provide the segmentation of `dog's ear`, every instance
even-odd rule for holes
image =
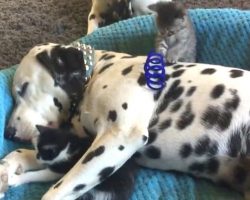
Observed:
[[[47,49],[41,52],[36,55],[36,59],[50,72],[53,77],[54,77],[58,74],[66,74],[78,71],[83,73],[84,71],[85,73],[84,60],[82,51],[78,50],[77,48],[71,47],[66,47],[58,45],[54,46],[49,53]]]
[[[157,12],[158,8],[157,4],[151,4],[147,7],[151,10]]]
[[[40,134],[43,134],[44,132],[49,130],[49,128],[45,126],[40,125],[36,125],[36,127]]]
[[[83,53],[82,51],[77,49],[77,48],[72,47],[66,48],[62,48],[58,47],[54,49],[53,48],[51,55],[56,57],[54,59],[60,60],[61,63],[57,63],[60,65],[60,64],[66,67],[69,71],[73,70],[73,71],[77,70],[81,70],[84,69],[84,62]]]
[[[40,64],[42,64],[53,76],[53,72],[52,67],[53,69],[52,63],[47,51],[45,51],[38,53],[36,56],[36,58]]]

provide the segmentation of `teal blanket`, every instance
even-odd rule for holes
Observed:
[[[198,9],[189,11],[196,28],[198,43],[198,61],[207,63],[220,64],[228,66],[232,66],[249,69],[250,63],[250,11],[242,11],[231,9],[215,9],[211,10]],[[131,200],[162,200],[166,199],[171,200],[213,200],[217,199],[221,200],[225,199],[229,200],[242,199],[241,195],[226,188],[220,187],[204,180],[198,180],[187,175],[171,172],[162,172],[154,170],[142,169],[137,177],[135,189]],[[90,35],[78,40],[92,45],[97,49],[103,49],[126,52],[133,54],[145,54],[153,48],[153,40],[155,36],[155,25],[151,16],[144,16],[117,23],[108,27],[102,28]],[[4,140],[3,135],[4,127],[13,106],[13,101],[10,90],[13,75],[15,71],[15,65],[14,67],[0,71],[0,131],[1,135],[0,140],[0,156],[2,157],[9,152],[19,146],[23,146]],[[38,200],[48,188],[50,184],[31,184],[10,189],[7,193],[5,199],[10,200]]]

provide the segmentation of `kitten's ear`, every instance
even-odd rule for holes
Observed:
[[[48,127],[40,125],[36,125],[36,127],[40,134],[41,134],[49,129],[48,128]]]
[[[157,12],[158,8],[158,4],[157,3],[155,4],[151,4],[147,7],[151,10]]]

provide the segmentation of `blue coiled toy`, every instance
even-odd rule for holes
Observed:
[[[154,90],[162,90],[166,85],[165,65],[164,62],[163,55],[159,53],[154,52],[150,52],[148,55],[146,62],[144,66],[145,76],[148,87]]]

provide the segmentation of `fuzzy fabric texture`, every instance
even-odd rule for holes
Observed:
[[[250,35],[250,11],[241,11],[233,9],[218,9],[210,10],[199,9],[195,10],[190,10],[190,14],[198,34],[198,62],[216,63],[224,65],[237,66],[241,68],[250,67],[249,55],[250,55],[250,37],[246,37]],[[230,189],[215,185],[208,181],[194,178],[185,174],[170,172],[162,172],[158,170],[141,169],[136,179],[136,185],[131,200],[166,200],[212,200],[216,199],[225,200],[241,200],[242,196],[238,193]],[[155,24],[152,16],[144,16],[120,22],[110,26],[99,29],[92,34],[78,40],[92,45],[97,49],[104,49],[139,54],[145,54],[151,50],[155,33]],[[11,96],[11,85],[13,76],[15,71],[15,67],[0,71],[0,157],[2,157],[12,150],[23,145],[4,140],[3,135],[4,127],[13,106],[13,100]],[[47,190],[50,184],[32,183],[34,184],[24,185],[17,188],[11,188],[6,194],[5,199],[12,200],[37,200],[41,199],[42,194]],[[221,40],[218,43],[217,37]],[[135,52],[135,44],[137,48]]]
[[[0,68],[2,68],[19,63],[21,59],[31,47],[37,44],[45,42],[57,42],[66,44],[76,39],[85,35],[87,24],[87,18],[91,5],[91,0],[17,0],[0,0]],[[250,0],[175,0],[185,3],[186,7],[191,8],[234,7],[246,9],[250,9]]]

